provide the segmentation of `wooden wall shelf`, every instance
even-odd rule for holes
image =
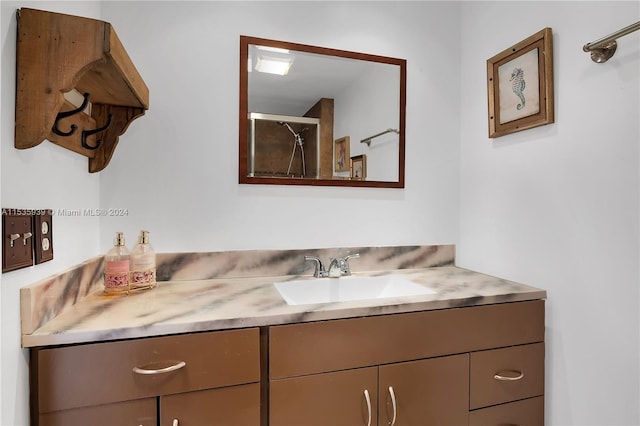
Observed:
[[[28,149],[36,146],[46,139],[89,158],[89,172],[98,172],[107,166],[117,145],[119,137],[125,132],[132,121],[143,115],[149,107],[149,91],[112,27],[109,23],[93,19],[26,8],[20,8],[18,14],[15,145],[16,149]],[[56,121],[59,113],[76,109],[76,106],[65,100],[64,93],[73,90],[88,94],[91,106],[89,115],[83,112]],[[53,131],[54,125],[63,133],[68,133],[75,124],[76,129],[71,135],[60,135]],[[105,130],[92,134],[94,130],[104,127],[107,122],[111,122]],[[86,146],[82,145],[83,133]]]

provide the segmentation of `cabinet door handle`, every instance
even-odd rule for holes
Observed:
[[[173,419],[172,426],[179,426],[179,422],[178,419]]]
[[[367,426],[371,426],[372,414],[372,410],[370,397],[369,393],[367,389],[365,389],[364,392],[365,399],[367,404],[368,415]]]
[[[186,364],[183,360],[173,365],[164,368],[156,369],[148,369],[136,367],[133,368],[133,372],[143,375],[151,375],[162,374],[178,370],[186,366]]]
[[[396,421],[397,410],[395,393],[393,387],[389,385],[388,391],[390,395],[392,403],[393,413],[392,419],[390,423],[389,421],[389,426],[394,426]]]
[[[524,378],[524,373],[520,371],[514,370],[505,370],[497,372],[494,376],[494,379],[504,381],[515,381],[520,380]]]

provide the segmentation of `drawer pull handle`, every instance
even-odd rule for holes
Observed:
[[[133,372],[143,375],[150,375],[163,374],[178,370],[186,366],[186,364],[183,360],[175,364],[164,368],[156,369],[148,369],[136,367],[133,368]]]
[[[515,381],[520,380],[524,378],[524,373],[520,371],[512,370],[506,370],[498,372],[494,375],[494,379],[504,381]]]
[[[393,413],[392,419],[390,423],[389,422],[389,426],[394,426],[396,421],[397,410],[395,393],[393,387],[389,385],[388,391],[390,395],[392,403]]]
[[[367,426],[371,426],[372,414],[372,410],[370,397],[369,393],[367,389],[365,389],[364,392],[365,399],[367,404],[368,416]]]
[[[179,422],[178,419],[173,419],[172,426],[179,426]]]

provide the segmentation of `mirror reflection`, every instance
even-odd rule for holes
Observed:
[[[240,152],[239,179],[241,183],[387,187],[404,188],[404,145],[406,66],[406,60],[245,36],[241,36],[240,57]]]

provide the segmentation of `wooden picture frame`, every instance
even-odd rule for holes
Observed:
[[[345,136],[334,141],[334,172],[350,172],[350,165],[347,161],[350,157],[350,136]]]
[[[552,28],[545,28],[487,60],[488,98],[488,114],[489,138],[495,138],[535,127],[553,123],[554,119],[553,53],[552,44]]]
[[[366,180],[366,156],[365,154],[351,157],[350,162],[351,180]]]

